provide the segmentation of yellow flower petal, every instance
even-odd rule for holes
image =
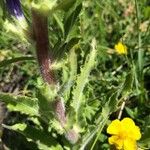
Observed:
[[[137,126],[135,126],[134,133],[135,140],[139,140],[141,137],[140,128]]]
[[[139,140],[141,137],[141,135],[140,130],[138,126],[134,126],[136,127],[130,129],[130,132],[129,137],[135,140]]]
[[[110,125],[109,125],[107,129],[107,133],[117,135],[115,134],[119,134],[121,127],[121,122],[117,119],[113,121],[112,121]]]
[[[137,150],[137,148],[136,141],[128,138],[129,139],[124,140],[124,144],[123,149],[126,150]]]
[[[122,126],[124,126],[124,128],[129,129],[134,127],[135,125],[134,121],[132,119],[128,118],[124,118],[121,122]]]
[[[119,43],[115,45],[115,49],[118,54],[127,54],[127,47],[121,42],[119,42]]]
[[[139,127],[135,125],[134,121],[132,119],[128,118],[124,118],[121,122],[124,132],[125,130],[128,135],[127,136],[133,139],[138,140],[141,138],[141,135]]]
[[[119,136],[111,136],[108,140],[109,144],[114,145],[115,145],[117,149],[122,149],[123,147],[123,140],[119,138],[117,137]]]

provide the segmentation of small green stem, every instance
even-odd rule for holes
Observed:
[[[140,21],[139,5],[137,0],[135,0],[136,14],[137,20],[137,24],[138,38],[138,72],[137,72],[139,76],[138,79],[140,83],[140,92],[143,93],[144,88],[144,84],[143,79],[144,81],[143,77],[144,79],[143,73],[144,59],[144,52],[141,48],[142,44],[141,34],[140,29],[139,30],[141,19]],[[140,94],[140,100],[142,103],[143,99],[143,94]]]
[[[135,0],[136,13],[137,23],[138,38],[138,66],[139,76],[140,74],[139,80],[142,81],[143,79],[143,73],[142,75],[144,61],[143,56],[144,58],[144,53],[142,49],[141,50],[142,44],[141,35],[139,27],[140,27],[140,21],[141,23],[140,18],[139,7],[138,2],[139,1]]]
[[[105,118],[102,123],[98,128],[98,133],[91,148],[90,150],[93,150],[96,143],[102,131],[102,130],[104,127],[108,119],[109,118]]]

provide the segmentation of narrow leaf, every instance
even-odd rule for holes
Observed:
[[[47,146],[49,150],[51,150],[54,146],[55,144],[55,148],[56,146],[58,150],[62,150],[62,148],[56,140],[48,133],[40,129],[38,129],[29,125],[23,124],[16,124],[12,126],[3,125],[3,127],[8,129],[16,131],[22,134],[27,138],[30,139],[35,142],[41,147],[41,145],[45,145],[46,148]]]
[[[16,96],[12,94],[2,93],[0,93],[0,101],[2,101],[6,103],[8,107],[9,110],[12,111],[17,111],[21,113],[33,116],[39,116],[39,115],[38,108],[39,110],[38,104],[38,100],[36,98],[32,98],[24,96]]]
[[[0,67],[5,67],[13,63],[20,61],[33,60],[34,60],[34,57],[30,56],[25,56],[23,57],[18,57],[6,60],[1,61],[0,63]]]
[[[81,10],[82,6],[81,4],[76,7],[76,8],[71,14],[66,21],[64,26],[65,30],[65,37],[67,37],[70,31],[74,25],[77,18]]]
[[[82,67],[80,75],[77,78],[77,82],[76,82],[77,84],[74,90],[73,91],[73,101],[71,105],[74,109],[76,113],[76,115],[80,113],[79,110],[80,106],[82,102],[83,91],[86,84],[88,80],[89,75],[94,66],[95,63],[96,53],[97,55],[96,50],[95,48],[96,44],[95,38],[92,42],[92,49],[88,57],[87,58],[83,68]]]

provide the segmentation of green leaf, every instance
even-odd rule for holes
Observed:
[[[89,119],[90,121],[95,117],[93,117],[99,109],[100,104],[100,100],[96,99],[98,100],[95,99],[91,101],[90,99],[89,102],[87,102],[87,103],[84,107],[84,113],[85,117]],[[87,98],[89,99],[91,98]]]
[[[35,58],[30,56],[27,56],[23,57],[19,57],[6,60],[1,61],[0,63],[0,67],[5,67],[13,63],[20,61],[34,60],[35,60]]]
[[[0,21],[1,21],[2,18],[5,12],[5,4],[3,0],[0,1]],[[0,22],[0,23],[2,23]],[[1,24],[0,25],[1,25]]]
[[[38,101],[36,98],[32,98],[24,96],[16,96],[12,94],[2,93],[0,93],[0,101],[2,101],[6,103],[8,107],[9,110],[12,111],[18,111],[18,112],[32,116],[39,116],[39,112]]]
[[[113,92],[109,99],[107,103],[106,101],[106,103],[102,109],[102,114],[101,115],[105,118],[110,114],[113,112],[117,110],[117,106],[119,101],[118,100],[118,93],[117,90],[114,94]]]
[[[0,8],[0,17],[2,17],[3,15],[3,11],[1,7]],[[0,18],[0,19],[1,19],[2,18]]]
[[[148,19],[150,15],[150,6],[148,6],[144,8],[144,17]]]
[[[55,101],[56,91],[55,87],[47,85],[48,84],[43,84],[45,85],[41,85],[37,91],[36,96],[38,98],[39,114],[43,120],[47,123],[49,123],[50,119],[54,118],[53,117],[53,113],[54,109],[53,102]]]
[[[58,134],[62,135],[65,131],[63,127],[61,126],[60,122],[59,122],[55,119],[51,119],[50,124],[51,128],[53,128]]]
[[[77,116],[80,114],[79,109],[81,105],[82,101],[83,91],[85,86],[88,81],[88,79],[89,75],[95,64],[95,60],[97,55],[97,52],[95,48],[96,44],[95,38],[94,40],[93,38],[92,45],[92,49],[90,53],[87,57],[84,65],[82,69],[81,68],[81,72],[77,78],[76,84],[77,84],[73,91],[73,103],[72,101],[71,105],[74,109],[75,112]]]
[[[101,115],[98,119],[99,121],[95,127],[87,134],[82,138],[82,144],[80,146],[79,150],[85,150],[88,144],[88,142],[89,144],[91,140],[95,137],[96,133],[98,133],[98,135],[97,135],[91,148],[89,149],[92,150],[93,149],[98,139],[101,134],[102,131],[108,120],[108,116],[109,117],[107,114],[106,118],[103,118]]]
[[[79,14],[82,8],[82,4],[81,4],[77,6],[75,10],[71,13],[65,22],[64,26],[65,32],[65,36],[66,38],[74,25]]]
[[[127,75],[125,81],[122,87],[122,95],[128,95],[129,92],[131,92],[133,85],[133,75],[134,74],[130,73],[128,74]]]
[[[60,91],[62,94],[63,92],[64,99],[67,100],[69,99],[70,91],[71,93],[71,88],[73,85],[75,81],[77,73],[77,55],[75,51],[76,51],[76,46],[75,46],[70,50],[69,55],[68,61],[69,67],[68,71],[67,69],[68,72],[66,72],[70,75],[69,76],[67,79],[66,83],[65,82],[61,90]],[[62,78],[63,82],[64,81],[66,80],[65,74]],[[65,67],[61,68],[64,70],[65,70]]]
[[[3,125],[3,127],[8,129],[16,131],[22,134],[27,138],[35,142],[36,142],[39,147],[39,148],[44,146],[45,147],[49,148],[47,149],[49,150],[53,150],[53,148],[57,148],[59,150],[63,150],[62,148],[56,140],[48,133],[40,129],[38,129],[29,125],[23,124],[16,124],[12,126]]]
[[[125,109],[127,113],[130,117],[135,119],[134,111],[128,107],[125,107]]]
[[[58,59],[60,62],[60,59],[65,58],[63,57],[65,53],[69,51],[79,42],[80,38],[79,38],[76,37],[71,39],[67,42],[62,42],[58,41],[58,43],[56,43],[54,50],[53,54],[54,53],[55,60],[56,59]]]
[[[91,150],[93,150],[96,143],[99,138],[100,134],[101,134],[102,130],[106,124],[108,120],[109,116],[112,112],[116,111],[118,103],[118,93],[117,91],[111,95],[108,101],[102,109],[102,113],[101,113],[97,123],[97,125],[93,132],[94,133],[90,133],[92,134],[90,135],[85,143],[87,146],[87,142],[88,142],[93,138],[96,133],[97,133],[97,135],[91,148]]]
[[[63,37],[64,35],[64,28],[63,23],[59,15],[55,14],[53,14],[54,18],[58,25],[61,30]]]
[[[55,9],[58,9],[56,10],[61,9],[65,11],[68,11],[76,1],[77,0],[62,0],[61,3],[58,4]]]
[[[96,112],[97,108],[90,106],[86,105],[88,106],[85,106],[85,117],[89,119],[90,121],[92,118],[92,117]]]
[[[148,115],[144,120],[145,123],[143,129],[144,127],[144,132],[140,141],[139,140],[139,145],[142,147],[144,147],[149,149],[150,147],[150,115]]]
[[[150,133],[149,135],[150,131],[150,126],[149,126],[147,127],[146,128],[146,129],[144,133],[143,137],[139,143],[139,145],[143,147],[150,148]]]
[[[18,131],[16,130],[23,131],[26,129],[27,125],[22,123],[17,123],[19,124],[16,124],[12,126],[8,126],[3,124],[3,127],[8,129]]]

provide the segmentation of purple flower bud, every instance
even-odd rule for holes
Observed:
[[[8,9],[10,13],[10,14],[14,16],[18,19],[24,18],[23,13],[21,7],[20,0],[6,0],[6,2]]]

